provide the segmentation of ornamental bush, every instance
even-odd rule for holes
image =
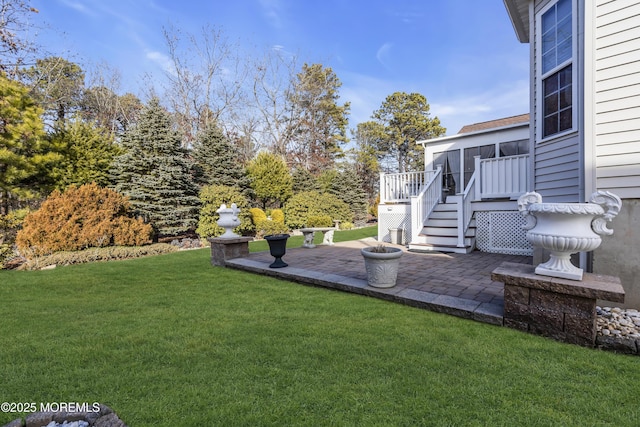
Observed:
[[[274,221],[284,223],[285,221],[285,217],[284,212],[280,209],[272,209],[271,212],[271,219]]]
[[[216,224],[220,216],[216,211],[225,203],[229,208],[234,202],[240,210],[239,217],[241,224],[233,230],[235,232],[242,235],[248,234],[254,230],[248,201],[238,188],[229,186],[219,185],[209,185],[202,188],[200,192],[200,200],[202,204],[199,220],[198,227],[196,231],[201,238],[214,237],[220,236],[224,233],[224,229]]]
[[[262,221],[266,221],[267,220],[267,216],[265,212],[262,209],[258,208],[250,208],[249,211],[251,215],[251,219],[252,221],[255,226]]]
[[[71,185],[62,193],[56,190],[46,199],[38,210],[31,213],[24,219],[23,226],[16,236],[17,248],[25,255],[45,255],[60,251],[72,251],[95,247],[101,247],[114,245],[135,246],[151,243],[153,230],[151,226],[140,219],[130,218],[130,206],[127,198],[110,189],[102,188],[93,183],[80,186]]]
[[[325,193],[321,193],[314,191],[309,191],[296,194],[289,199],[284,208],[286,225],[293,229],[307,227],[308,219],[313,216],[328,215],[332,220],[338,220],[342,222],[353,222],[353,214],[347,204],[332,194]]]
[[[259,221],[256,225],[256,238],[262,238],[269,235],[287,233],[289,230],[283,221],[278,221],[266,219],[265,220]]]
[[[313,215],[308,217],[307,222],[307,227],[330,227],[334,224],[331,216],[327,215]]]

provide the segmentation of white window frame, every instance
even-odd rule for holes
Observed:
[[[541,143],[561,137],[576,131],[578,127],[577,120],[578,116],[577,111],[578,88],[577,81],[578,62],[577,57],[578,50],[577,29],[577,4],[576,0],[570,0],[571,4],[572,38],[572,53],[571,58],[558,65],[546,73],[542,74],[542,16],[560,1],[556,0],[551,2],[542,9],[536,15],[536,99],[536,139],[538,143]],[[543,83],[546,78],[560,71],[571,64],[572,66],[572,127],[562,131],[543,138],[544,124],[544,98]]]

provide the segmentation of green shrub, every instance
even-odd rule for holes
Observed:
[[[343,230],[350,230],[355,228],[353,223],[349,222],[343,222],[345,223],[340,223],[340,229]]]
[[[112,246],[116,241],[122,245],[131,246],[151,243],[152,227],[141,220],[129,217],[130,206],[127,198],[110,189],[102,188],[93,183],[80,186],[71,185],[62,193],[56,190],[45,200],[39,209],[26,216],[22,229],[17,233],[16,242],[19,250],[26,256],[44,255],[60,251],[71,251],[94,247]]]
[[[198,225],[196,232],[201,238],[214,237],[220,236],[224,233],[224,229],[216,224],[220,215],[216,211],[225,203],[229,208],[234,202],[240,210],[239,217],[241,224],[233,230],[235,232],[244,235],[248,234],[255,229],[251,219],[251,213],[249,208],[249,204],[245,196],[235,187],[219,185],[209,185],[202,188],[200,192],[200,199],[202,203]]]
[[[329,215],[313,215],[308,217],[307,222],[307,227],[329,227],[333,226],[333,221]]]
[[[327,193],[321,193],[314,191],[309,191],[296,194],[289,199],[284,208],[285,217],[287,226],[293,229],[306,227],[308,220],[311,216],[328,215],[331,219],[331,225],[334,219],[343,222],[353,222],[353,214],[347,204],[335,196]]]
[[[178,250],[176,246],[165,243],[157,243],[144,246],[115,246],[87,249],[79,251],[64,251],[44,256],[31,258],[25,264],[21,265],[19,269],[24,270],[35,270],[54,265],[69,265],[100,261],[118,260],[134,258],[145,256],[156,255],[174,252]]]

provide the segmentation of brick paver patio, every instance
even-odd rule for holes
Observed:
[[[476,251],[469,254],[415,253],[405,251],[401,259],[397,285],[389,289],[380,289],[367,286],[364,262],[360,252],[361,247],[377,245],[376,241],[369,239],[339,243],[332,246],[320,245],[314,248],[288,248],[283,260],[290,266],[278,269],[268,268],[273,259],[268,252],[251,253],[248,257],[229,260],[226,266],[311,285],[327,287],[403,303],[414,306],[489,323],[502,325],[504,284],[491,281],[491,272],[503,262],[532,263],[531,257],[512,255],[492,254]]]

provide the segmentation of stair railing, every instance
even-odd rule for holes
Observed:
[[[473,208],[471,203],[474,199],[476,194],[477,176],[479,171],[475,170],[459,200],[457,204],[457,217],[458,223],[457,227],[458,235],[458,240],[457,247],[465,247],[465,239],[473,214]]]
[[[437,204],[441,202],[442,190],[442,167],[438,164],[436,171],[429,171],[430,178],[418,194],[410,197],[411,201],[411,240],[417,242],[425,221],[429,216]]]

